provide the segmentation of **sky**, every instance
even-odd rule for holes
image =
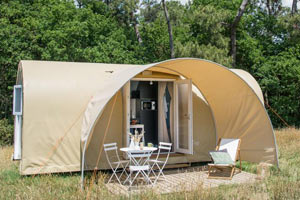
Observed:
[[[291,7],[292,5],[292,0],[282,0],[282,5],[286,7]],[[188,2],[188,0],[180,0],[181,3],[184,4]],[[298,7],[300,7],[300,3],[298,3]]]

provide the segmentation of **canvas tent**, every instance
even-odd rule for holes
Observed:
[[[146,65],[108,64],[40,61],[20,61],[17,80],[17,85],[22,85],[22,93],[21,97],[22,111],[21,122],[15,122],[15,138],[20,138],[20,146],[15,145],[15,152],[18,148],[20,152],[20,174],[34,174],[88,170],[96,168],[104,170],[108,167],[102,151],[102,143],[117,142],[119,146],[126,146],[126,126],[126,107],[128,103],[125,97],[124,88],[133,78],[158,79],[190,79],[193,85],[192,102],[192,150],[190,154],[180,154],[170,158],[170,163],[176,163],[210,161],[208,151],[213,150],[219,137],[242,138],[241,151],[242,160],[254,162],[266,162],[278,165],[276,141],[271,123],[264,106],[261,89],[253,77],[245,71],[236,69],[230,69],[215,63],[205,60],[189,58],[182,58]]]

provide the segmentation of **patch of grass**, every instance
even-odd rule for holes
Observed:
[[[257,171],[257,165],[258,164],[249,162],[243,161],[242,162],[242,170],[250,173],[256,173]],[[237,166],[239,168],[240,168],[240,164],[238,161]]]
[[[9,169],[7,170],[3,170],[0,177],[0,180],[6,183],[7,184],[12,184],[19,180],[20,178],[20,174],[14,169]]]
[[[294,129],[285,129],[276,131],[277,142],[279,149],[279,161],[280,169],[273,167],[271,169],[271,176],[255,183],[238,185],[222,185],[217,188],[208,189],[204,189],[199,185],[198,189],[192,192],[184,191],[177,193],[158,195],[154,193],[150,190],[142,193],[131,196],[130,199],[154,199],[165,200],[172,199],[176,200],[185,199],[267,199],[300,199],[300,130]],[[80,189],[80,173],[71,173],[47,175],[29,176],[20,176],[18,169],[18,162],[14,162],[10,161],[13,150],[12,147],[0,147],[0,199],[86,199],[87,197],[90,199],[129,199],[125,196],[114,196],[107,190],[104,184],[104,179],[106,175],[101,173],[97,174],[96,180],[90,185],[91,173],[86,173],[87,188],[82,192]],[[244,171],[256,173],[256,164],[243,161],[242,166]]]

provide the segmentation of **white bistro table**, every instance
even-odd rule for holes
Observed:
[[[152,151],[152,152],[157,150],[159,148],[155,147],[151,147],[145,146],[143,148],[137,147],[132,148],[130,147],[126,147],[120,148],[120,151],[126,152],[127,153],[129,151],[139,153],[147,151]]]
[[[159,148],[153,147],[142,147],[144,148],[136,147],[132,148],[128,147],[123,147],[125,148],[120,148],[120,151],[125,152],[130,160],[130,165],[139,166],[144,166],[148,164],[148,160],[149,160],[153,152],[157,150]],[[128,176],[126,180],[123,182],[125,183],[128,181],[130,177]],[[147,177],[148,179],[150,178],[148,177]]]
[[[142,155],[145,153],[150,152],[151,152],[149,157],[147,158],[146,159],[147,162],[152,153],[158,149],[157,147],[147,147],[147,146],[142,148],[138,147],[133,147],[135,148],[128,147],[120,148],[120,151],[125,152],[129,158],[131,164],[137,165],[141,164],[141,159],[137,156],[132,156],[133,154]]]

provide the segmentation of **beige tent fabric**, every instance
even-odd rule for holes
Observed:
[[[102,64],[88,63],[57,62],[39,61],[21,61],[19,64],[19,71],[20,77],[17,82],[23,81],[23,114],[22,137],[22,159],[20,165],[20,170],[21,174],[29,174],[76,171],[80,171],[80,140],[82,128],[83,117],[88,104],[92,99],[93,95],[103,87],[107,90],[109,90],[108,84],[112,78],[117,78],[120,71],[139,67],[135,65]]]
[[[260,89],[255,80],[247,72],[236,70],[232,71],[215,63],[198,59],[185,58],[171,60],[149,65],[136,65],[64,62],[36,61],[20,61],[17,83],[23,83],[23,113],[22,136],[22,159],[20,165],[20,174],[31,174],[76,171],[80,170],[81,154],[83,146],[91,141],[86,153],[91,156],[94,148],[100,148],[94,138],[100,138],[110,110],[111,100],[123,86],[129,80],[145,70],[160,72],[162,78],[164,73],[179,75],[192,79],[193,83],[201,92],[200,97],[194,93],[193,102],[193,119],[195,123],[193,127],[194,139],[194,155],[182,157],[180,162],[190,162],[209,159],[206,151],[212,148],[216,136],[221,137],[235,137],[242,138],[242,159],[257,162],[264,161],[272,163],[277,163],[276,145],[271,123],[264,108]],[[118,137],[114,134],[122,132],[124,125],[120,120],[124,120],[121,95],[119,93],[113,117],[115,125],[111,127],[107,141],[118,139],[120,143],[124,141],[124,136]],[[93,165],[93,159],[85,164]],[[176,158],[170,158],[170,162],[175,162]],[[102,156],[100,162],[104,162],[105,157]],[[205,101],[200,100],[205,97]],[[198,113],[197,109],[201,109]]]
[[[125,102],[126,98],[122,101],[120,92],[118,92],[117,102],[113,110],[112,106],[115,96],[108,102],[104,109],[103,114],[99,118],[95,124],[95,127],[86,151],[85,160],[85,170],[104,169],[109,169],[109,167],[103,149],[101,155],[100,154],[100,149],[102,148],[102,144],[116,142],[119,147],[123,147],[126,146],[126,132],[123,126],[126,121],[123,117],[122,112],[125,114],[124,109],[126,109]],[[198,95],[194,93],[193,98],[193,107],[194,111],[193,116],[193,133],[194,131],[193,140],[194,142],[193,147],[194,155],[186,155],[170,157],[168,162],[169,164],[197,162],[204,161],[210,161],[210,157],[208,152],[215,149],[216,140],[215,127],[211,111],[208,105]],[[108,131],[105,140],[104,139],[105,130],[108,125]],[[110,112],[112,112],[112,116],[110,124],[108,123]],[[100,161],[97,166],[97,159],[100,155]],[[121,156],[123,152],[119,152]]]
[[[271,123],[262,103],[255,91],[247,84],[251,83],[247,76],[242,77],[228,69],[222,66],[212,62],[204,60],[185,58],[187,59],[176,59],[141,67],[144,70],[148,69],[167,73],[171,71],[187,78],[192,79],[194,85],[199,88],[201,92],[211,107],[214,115],[218,137],[233,138],[242,138],[241,151],[241,155],[242,159],[247,161],[258,162],[262,161],[277,164],[277,152],[275,139]],[[116,81],[122,86],[134,75],[127,73],[122,74],[123,82]],[[88,129],[83,124],[83,130],[91,130],[96,121],[95,116],[90,118],[89,125]],[[89,116],[89,110],[96,110],[101,111],[101,107],[91,106],[84,115]],[[92,131],[82,131],[83,139],[87,139]],[[102,96],[104,93],[99,93],[94,96]],[[112,91],[110,97],[116,92]]]
[[[231,71],[235,73],[241,78],[252,88],[259,98],[264,105],[264,100],[262,91],[259,85],[253,77],[252,75],[245,71],[240,69],[230,69]]]
[[[111,73],[111,77],[100,86],[99,85],[99,89],[92,98],[87,107],[84,118],[82,126],[82,129],[81,140],[84,144],[83,148],[84,148],[88,145],[89,141],[89,135],[92,131],[97,120],[101,115],[101,113],[104,107],[115,93],[123,87],[126,83],[129,80],[139,73],[143,71],[149,67],[145,66],[141,67],[141,66],[133,66],[129,68],[128,69],[124,68],[121,70],[115,70],[114,73]]]

